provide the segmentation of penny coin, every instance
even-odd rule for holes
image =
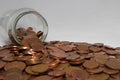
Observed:
[[[102,43],[95,43],[92,45],[99,47],[103,47],[105,45]]]
[[[43,73],[49,70],[49,66],[45,64],[38,64],[33,66],[32,67],[32,71],[35,72],[39,73]]]
[[[83,64],[84,67],[89,69],[93,69],[98,67],[100,65],[94,60],[86,60]]]
[[[66,59],[69,60],[74,60],[80,57],[80,55],[74,52],[69,52],[68,54],[67,52],[67,56]]]
[[[7,70],[11,69],[12,68],[17,68],[21,70],[24,70],[26,66],[27,65],[23,62],[17,61],[12,61],[14,62],[10,62],[5,65],[4,69]]]
[[[50,55],[60,58],[64,58],[68,56],[67,55],[64,51],[59,49],[56,47],[49,47],[49,49],[51,49],[50,53],[49,51]]]
[[[16,60],[21,61],[25,61],[32,58],[33,57],[28,55],[26,56],[22,55],[20,56],[16,56]]]
[[[112,58],[108,60],[107,60],[105,64],[106,66],[112,69],[115,69],[120,70],[120,59],[116,59]]]
[[[88,73],[84,70],[78,67],[73,67],[71,66],[67,68],[66,71],[66,79],[68,80],[72,79],[73,80],[85,80],[89,77]]]
[[[53,69],[58,70],[65,70],[71,65],[68,63],[63,63],[65,64],[60,64],[56,67]]]
[[[15,61],[16,59],[16,57],[14,56],[5,56],[7,57],[3,57],[2,60],[7,62],[8,61]]]
[[[54,78],[53,80],[66,80],[62,77],[56,77],[58,78]]]
[[[77,46],[76,46],[78,50],[83,51],[88,51],[89,49],[90,44],[86,43],[77,43]]]
[[[25,61],[27,65],[32,65],[41,63],[40,59],[32,58],[33,59],[28,59]]]
[[[12,68],[10,69],[5,72],[5,80],[23,80],[22,74],[21,70],[20,70],[16,68]]]
[[[31,76],[32,75],[30,75],[25,72],[22,73],[23,79],[24,80],[29,80]]]
[[[109,75],[104,73],[100,73],[100,74],[91,75],[89,78],[89,80],[107,80],[109,77]]]
[[[0,58],[4,58],[3,57],[14,55],[11,53],[10,52],[8,49],[3,49],[5,50],[1,50],[0,53]]]
[[[94,46],[92,46],[88,49],[94,52],[98,52],[101,51],[101,48]]]
[[[1,60],[0,61],[0,69],[2,69],[6,64],[7,63]]]
[[[45,75],[43,76],[39,76],[34,79],[35,80],[52,80],[52,77],[48,76],[49,75]]]
[[[112,55],[118,54],[118,52],[114,50],[105,50],[106,53]]]
[[[103,68],[101,67],[93,69],[87,69],[87,71],[91,74],[101,73],[103,70]]]
[[[47,74],[51,76],[57,77],[65,75],[65,71],[63,70],[53,70],[55,71],[51,71]]]
[[[94,57],[96,62],[100,63],[101,64],[105,64],[106,60],[107,62],[108,56],[107,55],[101,54],[95,54]]]
[[[112,69],[105,67],[104,68],[103,72],[109,74],[114,74],[119,73],[119,70]]]
[[[40,73],[34,72],[32,70],[32,66],[27,66],[25,69],[26,72],[31,75],[38,75]]]

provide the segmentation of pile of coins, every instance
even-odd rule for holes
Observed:
[[[41,42],[36,33],[33,32],[31,28],[29,28],[27,35],[22,34],[20,39],[23,45],[14,45],[16,44],[6,45],[0,48],[0,80],[120,80],[120,47],[118,47],[114,48],[103,44],[104,43],[96,43],[92,44],[84,42],[79,42],[59,41],[55,41],[45,42]],[[39,37],[41,36],[41,32],[40,31],[40,35]]]

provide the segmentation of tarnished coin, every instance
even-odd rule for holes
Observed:
[[[100,67],[99,68],[91,69],[87,69],[87,71],[91,74],[101,73],[104,69],[105,68]]]
[[[27,66],[25,69],[26,72],[31,75],[38,75],[40,73],[34,72],[32,70],[32,66]]]
[[[114,50],[105,50],[106,53],[112,55],[118,54],[118,52]]]
[[[8,70],[5,72],[5,79],[3,80],[23,80],[23,78],[21,70],[20,70],[16,68],[12,68]]]
[[[30,58],[32,59],[28,59],[25,61],[27,65],[32,65],[41,63],[40,59],[34,58]]]
[[[24,80],[29,80],[31,76],[32,75],[30,75],[25,72],[22,73],[23,79]]]
[[[34,79],[35,80],[52,80],[52,77],[48,76],[49,75],[45,75],[43,76],[39,76]]]
[[[100,73],[100,74],[91,75],[88,80],[107,80],[109,77],[109,75],[104,73]]]
[[[119,70],[112,69],[105,67],[104,68],[103,72],[109,74],[114,74],[119,73]]]
[[[68,63],[63,63],[65,64],[60,64],[56,67],[53,69],[58,70],[65,70],[71,65]]]
[[[92,46],[88,49],[94,52],[98,52],[101,51],[101,48],[100,48],[96,46]]]
[[[45,64],[38,64],[33,66],[32,67],[32,71],[35,72],[39,73],[43,73],[49,70],[49,66]]]
[[[48,53],[50,53],[50,55],[60,58],[66,58],[67,56],[67,54],[62,50],[56,47],[50,47],[48,48],[52,50]]]
[[[108,59],[105,63],[106,66],[112,69],[115,69],[120,70],[120,59],[116,59],[112,58],[110,59]]]
[[[75,46],[75,45],[72,44],[68,44],[56,43],[55,46],[65,51],[72,51]]]
[[[25,61],[32,58],[32,56],[28,55],[26,56],[22,55],[20,56],[16,56],[16,60],[21,61]]]
[[[54,78],[53,80],[66,80],[62,77],[56,77],[58,78]]]
[[[10,62],[5,65],[4,69],[7,70],[11,69],[12,68],[17,68],[21,70],[24,70],[26,66],[27,65],[23,62],[17,61],[12,61],[14,62]]]
[[[97,62],[101,64],[105,64],[106,60],[107,62],[108,56],[104,54],[95,54],[94,57],[96,61]]]
[[[2,69],[6,64],[7,63],[1,60],[0,61],[0,69]]]
[[[105,45],[102,43],[95,43],[92,45],[99,47],[103,47]]]
[[[84,67],[89,69],[93,69],[98,67],[100,65],[94,60],[86,60],[83,64]]]
[[[3,57],[2,60],[7,62],[11,61],[15,61],[16,59],[16,57],[14,56],[5,56],[7,57]]]
[[[2,49],[4,50],[0,50],[0,58],[4,58],[3,57],[14,55],[11,53],[10,54],[10,50],[6,49]]]
[[[90,44],[86,43],[77,43],[77,46],[76,46],[78,50],[83,51],[88,51],[90,46],[92,46]]]
[[[55,71],[51,71],[47,74],[51,76],[57,77],[65,75],[65,71],[63,70],[53,70]]]
[[[87,72],[84,70],[78,67],[71,67],[73,66],[69,67],[66,69],[66,79],[69,80],[84,80],[88,79],[89,76]]]
[[[80,56],[80,55],[74,52],[70,52],[66,54],[68,55],[67,56],[66,59],[69,60],[74,60],[81,57]]]

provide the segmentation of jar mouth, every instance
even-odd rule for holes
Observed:
[[[30,8],[22,8],[20,9],[16,11],[15,10],[15,14],[17,14],[17,15],[13,22],[12,27],[12,33],[15,43],[20,44],[18,45],[22,45],[21,41],[18,39],[17,34],[16,27],[17,29],[17,24],[21,18],[25,16],[25,15],[32,14],[39,18],[41,20],[43,27],[43,34],[41,38],[41,41],[44,41],[46,39],[48,32],[48,26],[47,22],[43,16],[34,10]]]

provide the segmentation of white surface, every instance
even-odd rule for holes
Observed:
[[[88,42],[92,43],[99,42],[105,43],[107,45],[116,46],[120,46],[120,0],[0,0],[0,16],[5,12],[9,10],[14,9],[25,7],[33,8],[34,9],[41,13],[46,19],[49,25],[49,32],[48,36],[46,40],[49,41],[54,40],[58,40],[65,41],[63,40],[71,41],[84,42]]]

